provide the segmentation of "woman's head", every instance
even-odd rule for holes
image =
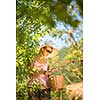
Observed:
[[[45,46],[44,46],[40,48],[40,53],[45,57],[53,58],[51,57],[55,56],[56,53],[57,55],[57,49],[51,46],[47,46],[49,45]]]

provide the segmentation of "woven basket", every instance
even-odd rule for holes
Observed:
[[[61,75],[56,75],[58,76],[54,76],[50,78],[50,85],[52,90],[62,90],[64,87],[64,77]]]

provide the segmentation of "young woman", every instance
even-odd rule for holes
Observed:
[[[36,61],[31,63],[30,70],[28,85],[28,86],[32,86],[32,84],[39,84],[36,86],[40,87],[38,89],[34,91],[32,89],[31,93],[29,90],[29,99],[27,100],[49,100],[50,98],[50,86],[49,77],[50,73],[48,72],[50,72],[49,68],[49,64],[46,58],[51,58],[55,55],[57,54],[57,50],[51,46],[43,46],[40,50],[38,57],[37,56]],[[32,73],[33,69],[36,70],[38,71],[36,73]]]

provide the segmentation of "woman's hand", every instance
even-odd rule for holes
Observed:
[[[49,76],[53,73],[57,71],[57,69],[55,68],[51,68],[50,70],[46,72]]]

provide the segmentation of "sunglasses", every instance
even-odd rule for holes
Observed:
[[[47,50],[49,49],[47,47],[43,47],[43,50],[44,48],[47,52],[52,53],[52,49],[53,49],[52,47],[51,50]]]

